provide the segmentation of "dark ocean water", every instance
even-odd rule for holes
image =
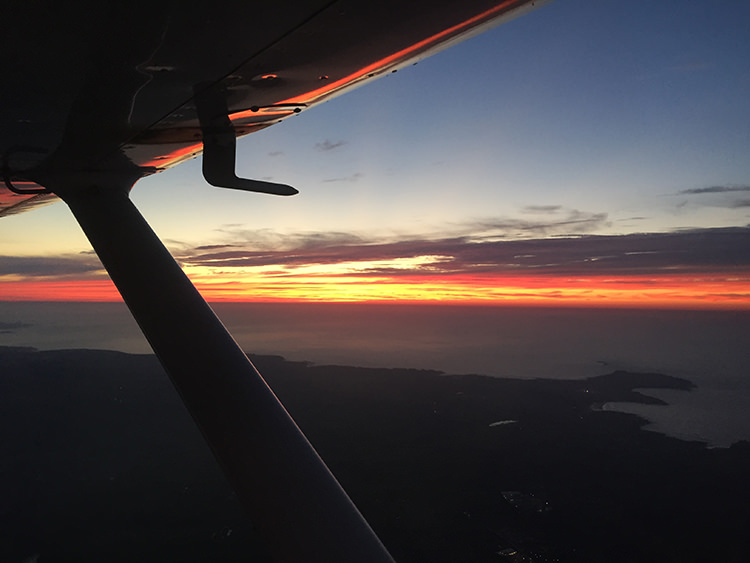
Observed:
[[[670,406],[611,404],[605,408],[637,413],[651,421],[650,429],[723,447],[741,439],[750,440],[750,417],[745,413],[750,397],[750,311],[680,311],[396,305],[328,304],[215,304],[214,309],[244,349],[251,353],[280,355],[292,360],[358,366],[433,369],[449,373],[472,373],[503,377],[578,379],[611,372],[616,369],[662,373],[688,379],[698,386],[694,391],[653,390],[648,393],[663,399]],[[77,303],[0,303],[0,345],[22,345],[45,349],[96,348],[148,354],[149,347],[123,304]]]

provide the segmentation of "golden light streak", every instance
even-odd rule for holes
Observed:
[[[750,309],[750,273],[739,277],[736,272],[697,275],[645,276],[593,276],[581,277],[559,276],[505,276],[496,274],[448,276],[442,275],[316,275],[311,272],[287,272],[278,269],[258,275],[245,271],[242,275],[217,278],[195,272],[190,276],[208,300],[237,301],[316,301],[345,302],[360,301],[444,303],[468,303],[493,305],[514,304],[557,306],[688,308]]]
[[[489,274],[466,275],[408,274],[398,272],[391,261],[386,261],[393,273],[368,275],[363,265],[339,264],[335,269],[328,266],[304,266],[293,269],[266,266],[256,268],[226,269],[220,273],[204,266],[187,268],[189,277],[208,301],[254,302],[400,302],[458,304],[567,306],[586,307],[629,307],[693,309],[737,309],[750,310],[750,272],[718,272],[697,275],[693,274],[622,276],[532,276]],[[6,281],[0,281],[0,300],[15,301],[120,301],[119,295],[110,280],[12,280],[6,277]],[[419,259],[404,259],[403,269],[407,270],[406,262]],[[364,272],[352,276],[353,271]]]

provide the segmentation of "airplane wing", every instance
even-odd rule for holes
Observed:
[[[235,177],[234,164],[235,137],[255,132],[428,55],[541,4],[538,0],[327,1],[179,3],[163,0],[121,3],[93,1],[10,1],[3,6],[0,102],[0,144],[3,184],[0,188],[0,216],[15,213],[61,198],[68,204],[150,343],[274,556],[281,561],[392,561],[388,553],[258,373],[129,200],[128,191],[137,180],[204,153],[204,176],[213,185],[284,195],[296,193],[293,187]]]
[[[467,37],[523,13],[541,2],[530,0],[336,2],[313,0],[300,2],[222,2],[218,6],[175,9],[169,1],[104,6],[98,2],[11,2],[3,11],[2,85],[0,89],[0,151],[5,182],[0,191],[0,214],[30,208],[52,198],[32,198],[34,188],[23,186],[14,194],[7,186],[33,181],[37,168],[100,169],[136,166],[141,176],[156,173],[203,152],[203,134],[195,94],[213,93],[222,97],[235,137],[257,131],[383,75],[395,71]]]

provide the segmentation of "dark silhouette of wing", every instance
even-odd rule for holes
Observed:
[[[274,556],[281,562],[343,562],[390,561],[391,557],[256,370],[132,204],[127,194],[137,180],[204,152],[204,177],[212,185],[282,195],[297,193],[291,186],[240,178],[235,175],[235,138],[271,125],[384,74],[396,70],[483,29],[520,14],[540,3],[529,0],[433,0],[362,2],[326,1],[183,3],[160,0],[145,2],[6,2],[2,9],[0,122],[3,186],[0,190],[0,215],[14,213],[61,197],[68,204],[118,288]]]

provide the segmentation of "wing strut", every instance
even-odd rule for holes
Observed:
[[[196,109],[199,116],[203,141],[203,162],[202,169],[204,177],[208,183],[214,186],[269,194],[289,196],[297,194],[298,190],[288,185],[237,177],[235,170],[236,160],[236,132],[230,118],[224,91],[215,86],[202,89],[199,85],[196,89],[195,97]]]
[[[44,182],[68,204],[177,389],[228,478],[267,543],[269,553],[280,562],[389,562],[393,559],[249,360],[209,307],[129,199],[130,178],[104,180],[100,177],[97,185],[74,187]]]

